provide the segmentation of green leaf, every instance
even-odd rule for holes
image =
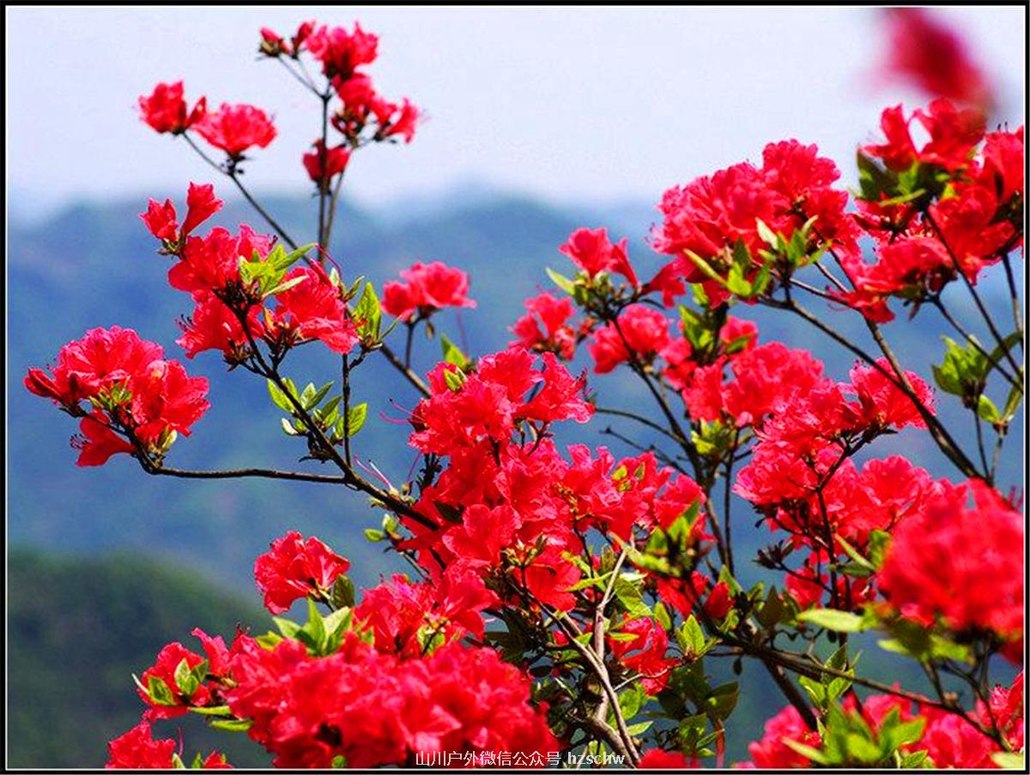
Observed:
[[[262,298],[267,298],[283,292],[298,285],[308,280],[308,276],[302,275],[278,283],[262,293]]]
[[[882,530],[872,530],[869,534],[868,543],[869,559],[874,568],[878,570],[882,567],[891,538],[890,533]]]
[[[756,619],[762,626],[767,628],[773,626],[781,621],[787,609],[783,601],[775,587],[771,587],[764,602],[757,610],[755,614]]]
[[[287,395],[277,386],[273,380],[269,379],[266,382],[268,392],[274,405],[283,410],[292,414],[293,407]]]
[[[704,654],[706,650],[706,639],[703,630],[695,617],[691,614],[676,632],[678,644],[685,653],[700,656]]]
[[[355,588],[353,583],[346,575],[340,575],[336,579],[333,585],[331,597],[334,607],[338,609],[345,608],[352,608],[355,604]]]
[[[662,629],[667,631],[672,629],[672,620],[667,608],[661,601],[657,601],[654,607],[654,615],[655,619],[659,624]]]
[[[276,269],[282,271],[288,268],[316,246],[315,242],[299,247],[286,255],[284,248],[279,255],[273,260],[271,253],[267,260],[272,261]],[[283,243],[279,243],[276,247],[281,248]]]
[[[273,622],[279,630],[283,637],[288,638],[294,638],[300,630],[301,626],[290,620],[280,617],[273,616],[272,619]]]
[[[456,392],[460,391],[466,380],[464,372],[460,368],[456,371],[444,371],[444,379],[447,386],[452,392]]]
[[[319,405],[332,387],[334,383],[330,381],[317,390],[311,398],[309,405],[305,405],[305,410],[310,410]]]
[[[627,579],[625,575],[621,575],[615,580],[614,589],[615,596],[631,618],[639,618],[651,616],[651,611],[644,601],[643,596],[638,586]]]
[[[354,308],[352,316],[356,322],[357,334],[364,340],[379,341],[382,318],[381,304],[372,283],[367,283],[362,294]]]
[[[618,696],[619,705],[624,719],[629,720],[636,716],[646,702],[647,697],[641,684],[638,682],[632,684]]]
[[[986,395],[980,394],[978,401],[977,413],[980,418],[986,422],[993,424],[1001,422],[1002,418],[1000,412],[992,401]]]
[[[441,334],[441,341],[442,353],[444,361],[458,366],[461,370],[467,370],[471,365],[471,360],[462,351],[459,347],[455,344],[445,335]]]
[[[983,391],[987,376],[991,369],[991,363],[973,341],[964,347],[948,336],[941,337],[947,347],[942,364],[931,367],[938,386],[944,391],[967,399],[979,396]]]
[[[571,280],[563,275],[548,267],[544,269],[552,281],[562,290],[571,296],[575,294],[575,283]]]
[[[198,688],[200,683],[194,675],[187,661],[184,657],[177,665],[173,675],[177,687],[183,696],[188,697]]]
[[[203,716],[230,716],[232,715],[228,705],[220,705],[216,706],[192,706],[188,709],[195,714]]]
[[[1007,423],[1012,420],[1022,402],[1023,396],[1023,388],[1021,383],[1017,382],[1011,389],[1005,403],[1002,415],[1002,422]]]
[[[780,741],[793,751],[818,764],[825,765],[831,765],[830,759],[823,754],[820,750],[785,737]]]
[[[779,243],[777,236],[770,228],[770,227],[760,219],[756,219],[757,232],[760,238],[768,244],[771,248],[776,249]]]
[[[362,428],[366,422],[368,411],[368,405],[366,401],[350,408],[348,412],[348,434],[352,437],[356,435]]]
[[[215,729],[234,732],[246,732],[252,725],[252,720],[248,719],[239,719],[227,720],[217,719],[209,722],[209,726]]]
[[[174,695],[163,678],[152,675],[148,677],[146,690],[152,702],[158,705],[175,705],[176,703]]]
[[[996,752],[991,754],[992,761],[1000,768],[1007,769],[1026,770],[1025,752]]]
[[[373,528],[366,528],[364,531],[364,536],[366,540],[373,543],[377,543],[385,540],[387,537],[385,532],[381,530]]]
[[[875,571],[875,566],[859,553],[857,549],[840,536],[836,535],[834,537],[849,557],[858,565],[870,571]]]
[[[707,712],[720,720],[725,720],[731,715],[737,704],[740,692],[738,683],[734,681],[715,688],[706,700]]]
[[[839,632],[858,632],[868,629],[869,625],[862,616],[848,612],[831,609],[814,609],[800,612],[797,617],[799,621],[810,623],[828,630]]]
[[[905,754],[900,756],[899,767],[904,769],[913,768],[923,768],[928,766],[927,764],[928,750],[921,750],[911,753]]]

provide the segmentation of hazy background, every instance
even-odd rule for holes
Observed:
[[[845,168],[857,143],[873,135],[882,106],[915,95],[876,87],[872,74],[883,53],[872,8],[686,8],[526,9],[348,8],[8,8],[7,13],[8,178],[15,213],[80,197],[181,188],[188,179],[210,175],[199,160],[149,131],[137,118],[136,99],[160,81],[184,80],[189,100],[206,93],[210,102],[252,102],[274,113],[281,135],[247,171],[252,187],[298,190],[299,157],[316,135],[309,96],[274,61],[255,61],[259,27],[268,25],[288,37],[305,18],[350,26],[354,20],[380,35],[380,58],[369,70],[385,95],[409,96],[428,116],[414,144],[400,151],[363,153],[348,185],[350,196],[366,203],[388,203],[399,194],[431,194],[480,180],[556,202],[655,201],[666,187],[758,154],[765,142],[793,137],[816,144]],[[1002,88],[1000,118],[1017,119],[1022,113],[1022,73],[1025,57],[1024,8],[940,9],[940,17],[958,22]]]
[[[181,200],[188,180],[212,181],[212,173],[179,141],[155,134],[137,119],[136,100],[161,80],[185,79],[188,98],[253,102],[274,113],[281,136],[247,166],[247,181],[293,234],[312,235],[315,217],[299,158],[315,135],[311,100],[275,62],[254,60],[260,25],[289,36],[303,18],[350,26],[355,19],[380,36],[380,59],[369,70],[387,97],[409,96],[428,116],[411,146],[369,149],[352,161],[341,223],[331,249],[350,278],[364,273],[379,284],[415,260],[441,259],[470,271],[478,310],[440,315],[440,325],[475,355],[502,348],[524,298],[548,283],[542,268],[564,264],[556,249],[575,227],[605,225],[631,240],[631,255],[645,276],[662,263],[643,244],[662,190],[745,158],[759,158],[764,143],[793,136],[819,145],[851,181],[855,145],[875,137],[881,107],[903,100],[912,107],[924,97],[873,83],[880,45],[873,9],[357,9],[7,9],[8,541],[20,549],[8,558],[8,763],[17,766],[102,766],[105,741],[136,724],[141,709],[128,676],[147,667],[162,644],[185,637],[196,624],[230,637],[237,622],[266,628],[250,574],[254,557],[287,528],[318,535],[352,559],[355,581],[368,586],[398,566],[360,535],[381,518],[360,495],[316,486],[255,481],[201,482],[148,478],[124,455],[101,468],[77,469],[68,441],[76,425],[20,385],[26,368],[50,362],[61,345],[94,326],[128,325],[178,357],[176,317],[189,311],[188,299],[165,283],[166,265],[137,217],[148,196]],[[263,385],[241,373],[226,374],[220,358],[209,352],[186,365],[211,379],[212,409],[172,451],[172,462],[185,468],[299,467],[297,445],[283,437]],[[998,121],[1022,122],[1025,11],[1020,8],[943,9],[939,15],[959,22],[1002,89]],[[746,758],[746,744],[783,702],[757,669],[745,667],[743,696],[727,741],[730,761]],[[416,399],[393,371],[371,358],[355,378],[355,400],[369,400],[374,418],[400,416]],[[887,331],[903,360],[925,376],[941,351],[939,320],[927,309],[911,323],[900,317]],[[853,358],[792,321],[747,308],[767,339],[813,349],[836,379],[844,379]],[[356,453],[402,481],[415,458],[401,431],[376,422],[355,440]],[[872,450],[880,457],[900,451],[939,475],[955,476],[923,433],[886,438]],[[290,377],[332,380],[339,362],[304,347],[286,363]],[[630,454],[600,420],[563,437]],[[639,403],[637,387],[615,375],[596,382],[608,405]],[[1022,484],[1021,423],[1008,441],[1000,482]],[[871,645],[863,659],[869,671],[913,681],[906,668]],[[770,540],[738,503],[740,556]],[[227,206],[217,222],[262,224],[215,179]],[[964,435],[973,433],[968,414],[945,397],[940,410]],[[240,737],[229,757],[236,764],[261,764],[262,754]],[[860,340],[864,329],[854,315],[831,313],[839,329]],[[226,742],[185,731],[186,753]],[[438,353],[435,342],[418,352],[417,367],[429,368]],[[998,285],[986,282],[988,303],[1007,309]],[[616,429],[645,444],[653,440],[615,422]],[[178,720],[158,731],[177,737]]]

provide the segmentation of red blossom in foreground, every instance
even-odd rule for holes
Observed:
[[[187,207],[186,217],[180,232],[175,206],[169,198],[161,205],[153,199],[149,200],[148,211],[139,215],[152,235],[177,249],[185,239],[194,229],[221,209],[223,202],[215,197],[212,184],[201,185],[190,183],[186,199]]]
[[[905,119],[902,106],[898,105],[884,110],[881,119],[881,127],[886,139],[885,143],[864,145],[861,150],[873,158],[882,160],[886,168],[902,172],[916,163],[934,165],[950,172],[963,169],[969,166],[974,149],[984,136],[985,125],[983,116],[979,111],[959,109],[946,99],[937,99],[930,103],[925,111],[921,109],[916,110],[910,119]],[[910,133],[909,125],[912,120],[918,121],[930,138],[921,148],[917,148]]]
[[[176,742],[171,739],[153,740],[150,722],[141,721],[137,726],[108,743],[108,760],[105,766],[108,769],[173,769],[173,755],[176,750]]]
[[[378,37],[363,30],[356,22],[353,33],[349,32],[344,27],[330,27],[323,25],[310,31],[306,36],[304,41],[307,48],[315,58],[321,62],[324,74],[331,79],[346,81],[354,75],[358,67],[374,62],[377,55]]]
[[[168,281],[173,288],[190,293],[196,301],[201,302],[212,295],[225,294],[230,288],[241,285],[239,265],[241,258],[251,259],[255,253],[259,256],[267,256],[273,241],[271,237],[257,234],[246,225],[241,225],[239,233],[234,235],[222,227],[216,227],[205,237],[192,236],[187,239],[179,260],[168,271]]]
[[[859,361],[849,373],[855,391],[862,409],[861,422],[865,425],[899,429],[910,425],[919,428],[925,428],[926,424],[915,403],[887,375],[897,379],[887,358],[877,359],[876,367],[863,365]],[[934,396],[932,388],[917,375],[911,372],[904,372],[904,376],[921,406],[933,414]]]
[[[599,374],[608,373],[621,363],[629,361],[639,364],[647,361],[664,348],[669,340],[669,322],[661,312],[641,304],[633,304],[623,310],[615,322],[610,322],[596,332],[588,349],[595,362],[594,372]]]
[[[425,317],[444,307],[475,308],[476,302],[468,297],[469,281],[468,275],[460,269],[448,267],[440,261],[427,264],[417,262],[410,267],[400,272],[403,282],[391,281],[384,284],[382,306],[388,313],[405,321],[411,320],[416,314]]]
[[[349,636],[338,653],[324,658],[310,657],[298,641],[287,640],[268,651],[248,638],[239,641],[231,668],[236,686],[226,692],[232,712],[254,721],[247,734],[275,754],[276,767],[330,767],[337,756],[345,757],[349,767],[367,767],[405,764],[414,754],[456,751],[502,751],[545,754],[559,749],[542,711],[529,704],[529,680],[513,666],[503,662],[492,649],[464,647],[455,643],[440,647],[430,657],[399,660]]]
[[[59,351],[57,364],[49,375],[41,369],[30,369],[23,382],[30,392],[53,400],[75,416],[83,417],[81,425],[82,437],[72,441],[81,449],[78,465],[102,465],[112,454],[137,452],[131,440],[136,440],[151,453],[163,456],[177,432],[188,436],[192,426],[210,406],[207,400],[208,380],[202,377],[190,377],[178,361],[164,360],[161,346],[141,339],[135,331],[115,326],[109,329],[92,329],[81,339],[67,344]],[[79,405],[88,400],[94,405],[87,411]]]
[[[885,74],[913,84],[933,97],[944,97],[974,105],[985,111],[994,103],[993,89],[982,68],[972,55],[966,42],[958,31],[934,16],[933,12],[924,8],[912,7],[908,8],[888,8],[883,11],[887,32],[888,47],[886,60],[883,64]]]
[[[275,139],[277,132],[272,122],[264,111],[254,106],[246,104],[231,105],[223,103],[217,111],[209,113],[194,128],[197,133],[213,146],[222,150],[233,160],[240,160],[246,151],[254,146],[265,148]]]
[[[316,265],[312,267],[299,267],[286,274],[285,282],[300,280],[297,284],[275,295],[278,304],[274,316],[283,331],[300,340],[320,340],[331,350],[340,354],[347,354],[358,341],[355,325],[348,315],[346,304],[341,297],[340,291],[320,267]]]
[[[892,608],[905,616],[930,626],[939,618],[946,627],[959,632],[972,628],[991,630],[1008,644],[1006,653],[1015,661],[1022,652],[1024,620],[1023,548],[1025,529],[1022,515],[980,480],[970,480],[967,484],[949,488],[926,503],[921,513],[902,522],[894,532],[889,551],[877,578],[880,589]]]
[[[566,296],[559,298],[547,291],[522,302],[527,312],[512,325],[510,330],[517,336],[520,344],[529,349],[540,352],[550,351],[555,353],[564,360],[571,360],[574,354],[576,342],[575,330],[566,322],[575,314],[575,308],[571,299]]]
[[[153,739],[150,722],[141,721],[137,726],[108,743],[108,759],[105,769],[176,769],[176,741],[172,739]],[[201,769],[231,769],[232,767],[227,761],[225,755],[217,751],[213,751],[200,761]]]
[[[818,748],[821,742],[819,734],[806,726],[798,710],[792,706],[787,706],[764,724],[764,736],[758,741],[749,744],[748,749],[751,756],[750,766],[762,769],[789,769],[808,766],[809,760],[783,742],[787,740]]]
[[[608,237],[607,230],[603,228],[591,230],[582,227],[571,234],[568,241],[558,249],[568,257],[593,280],[602,271],[621,274],[634,286],[638,286],[639,282],[627,256],[627,238],[613,245]]]
[[[673,752],[657,749],[650,749],[643,754],[637,766],[639,769],[648,770],[693,769],[698,768],[697,762],[689,759],[682,753],[677,751]]]
[[[670,671],[679,664],[679,660],[668,658],[666,654],[668,650],[668,636],[664,629],[648,616],[628,621],[612,630],[620,635],[617,639],[609,638],[609,650],[627,668],[641,674],[643,688],[648,695],[654,695],[663,690],[668,683]]]
[[[198,683],[190,692],[176,679],[181,663],[185,662],[187,672],[191,671],[204,662],[204,658],[186,649],[181,643],[174,642],[165,646],[159,653],[153,666],[144,671],[140,679],[141,686],[137,690],[142,699],[150,706],[143,716],[147,721],[184,715],[191,706],[203,707],[210,699],[210,690],[202,683]]]
[[[418,657],[436,637],[443,643],[461,639],[466,633],[481,638],[485,632],[481,610],[496,602],[496,598],[474,574],[445,574],[442,584],[414,583],[398,573],[391,580],[364,592],[361,602],[354,610],[355,618],[374,633],[376,649],[408,658]]]
[[[326,149],[324,142],[320,139],[313,143],[313,150],[304,154],[302,158],[303,164],[308,175],[312,181],[327,188],[331,179],[344,172],[350,157],[350,152],[344,145]]]
[[[180,134],[204,118],[206,111],[206,98],[201,98],[190,111],[183,97],[183,81],[172,83],[159,83],[152,94],[141,96],[138,101],[142,120],[159,133],[167,133]]]
[[[311,596],[317,598],[325,596],[331,589],[336,579],[347,572],[350,565],[348,560],[337,554],[315,537],[304,538],[298,531],[292,531],[272,541],[270,551],[258,556],[253,569],[258,590],[263,594],[265,607],[275,615],[286,611],[295,600]]]

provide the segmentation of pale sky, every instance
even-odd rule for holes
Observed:
[[[300,157],[316,134],[318,119],[314,102],[275,62],[255,60],[259,26],[268,25],[289,36],[304,18],[349,26],[356,20],[380,36],[380,59],[367,70],[386,97],[408,96],[429,115],[411,146],[372,148],[358,157],[348,184],[351,197],[382,206],[397,196],[426,195],[476,180],[560,202],[656,201],[666,187],[759,154],[764,143],[789,137],[816,143],[849,174],[854,147],[874,137],[881,108],[899,101],[915,106],[918,96],[895,88],[873,88],[870,76],[881,50],[874,8],[399,8],[346,6],[325,8],[7,8],[7,168],[14,209],[77,198],[178,191],[190,180],[210,180],[212,175],[182,142],[154,134],[137,118],[136,99],[160,81],[185,80],[188,99],[207,94],[210,102],[252,102],[274,113],[281,136],[248,167],[247,180],[258,190],[302,191]],[[961,22],[978,55],[1002,86],[1003,104],[999,119],[1021,124],[1024,104],[1025,9],[1018,7],[940,9],[940,15]]]

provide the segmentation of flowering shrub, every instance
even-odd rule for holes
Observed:
[[[787,703],[750,747],[750,767],[1015,765],[1023,746],[1023,677],[1004,687],[991,679],[998,657],[1022,664],[1024,523],[1015,496],[1004,496],[996,481],[999,454],[1023,397],[1022,321],[1012,262],[1023,241],[1023,129],[985,132],[986,83],[951,36],[917,10],[891,12],[892,37],[922,30],[952,57],[940,71],[924,48],[889,65],[944,96],[911,113],[898,105],[882,113],[884,140],[859,150],[860,192],[848,195],[836,164],[796,139],[767,144],[760,164],[743,162],[665,191],[650,241],[659,265],[640,260],[603,228],[578,228],[558,250],[571,262],[565,273],[548,270],[558,289],[528,299],[509,348],[472,358],[441,334],[443,360],[423,376],[410,365],[414,331],[435,333],[441,308],[475,308],[467,273],[438,261],[414,264],[395,281],[349,283],[328,252],[339,193],[351,156],[371,144],[414,138],[420,112],[380,97],[364,68],[376,60],[378,38],[363,30],[304,23],[290,39],[262,29],[258,52],[289,70],[321,107],[321,132],[299,159],[318,196],[318,231],[311,245],[294,241],[241,183],[241,167],[278,135],[266,111],[251,105],[186,106],[182,83],[162,84],[139,102],[142,118],[155,131],[181,137],[251,202],[267,227],[200,230],[221,205],[212,184],[190,183],[182,223],[173,201],[151,201],[140,218],[171,265],[167,280],[193,302],[178,342],[190,359],[210,350],[265,381],[286,435],[304,439],[301,459],[329,463],[336,471],[192,471],[168,465],[172,446],[206,411],[207,382],[128,329],[95,329],[61,348],[52,369],[30,369],[25,386],[80,420],[79,465],[101,465],[117,452],[133,456],[150,475],[196,478],[252,476],[333,484],[364,492],[385,517],[364,534],[407,558],[415,571],[359,593],[348,577],[349,561],[317,538],[287,531],[253,566],[275,630],[237,633],[230,643],[195,629],[203,654],[171,642],[136,681],[145,708],[140,725],[110,743],[110,767],[182,767],[173,740],[153,740],[149,722],[196,712],[218,728],[246,732],[286,768],[425,764],[427,755],[465,763],[557,764],[566,756],[616,755],[625,766],[682,767],[724,762],[726,730],[740,696],[736,681],[712,684],[710,661],[729,658],[766,669]],[[366,478],[355,437],[365,427],[369,408],[351,397],[362,362],[382,356],[404,376],[418,400],[407,421],[422,466],[399,488]],[[899,362],[886,328],[899,306],[935,308],[954,335],[932,371],[936,388]],[[834,380],[810,352],[763,339],[746,309],[766,306],[822,332],[857,359],[845,382]],[[605,447],[558,444],[556,428],[615,415],[660,435],[661,442],[621,458]],[[919,663],[929,680],[922,692],[860,673],[851,633],[880,630],[882,647]],[[901,456],[869,457],[878,439],[908,427],[928,436],[960,478],[938,478]],[[731,514],[734,493],[749,504],[770,542],[755,558],[768,580],[745,588],[738,575],[741,516]],[[312,343],[341,365],[342,385],[300,386],[283,372],[295,348]],[[655,406],[606,407],[588,374],[570,366],[580,352],[598,374],[626,372]],[[992,338],[985,345],[951,315],[941,291],[950,284],[970,295]],[[878,349],[870,352],[803,304],[811,298],[859,317]],[[1013,300],[1011,324],[986,310],[977,287],[996,268],[1004,270]],[[978,429],[973,447],[937,416],[937,404],[956,398]],[[307,601],[304,622],[282,617],[298,599]],[[402,355],[387,340],[398,326],[407,332]],[[216,751],[193,766],[227,767]],[[196,138],[222,153],[217,162]],[[913,141],[915,123],[929,139]]]

